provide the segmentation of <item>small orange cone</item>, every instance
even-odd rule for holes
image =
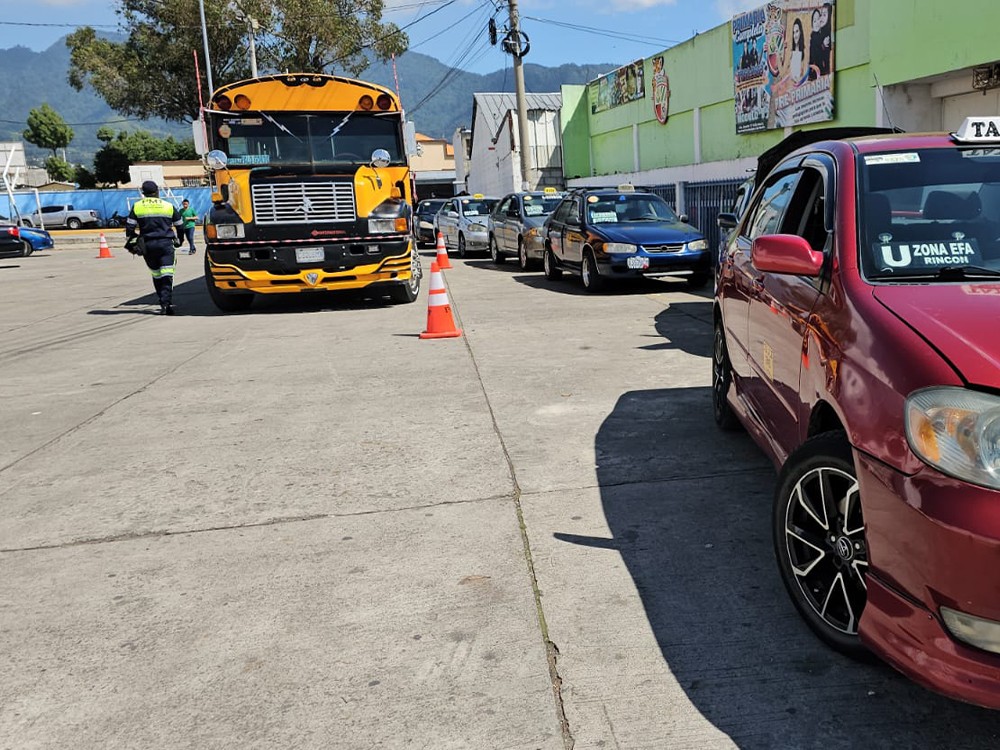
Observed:
[[[441,270],[447,270],[452,268],[449,258],[447,248],[444,241],[443,235],[440,231],[437,233],[436,256],[436,262]]]
[[[422,339],[431,339],[457,337],[462,335],[462,330],[455,327],[442,272],[436,261],[431,263],[431,271],[430,286],[428,296],[428,308],[427,329],[418,336]]]
[[[95,257],[100,259],[107,258],[114,258],[111,252],[104,234],[103,231],[100,235],[100,242],[99,255]]]

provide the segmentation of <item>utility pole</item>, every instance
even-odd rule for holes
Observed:
[[[522,60],[530,48],[527,36],[520,32],[518,5],[517,0],[508,0],[510,30],[504,41],[504,50],[513,55],[513,67],[518,120],[522,182],[521,190],[530,190],[533,186],[533,171],[531,165],[531,147],[528,121]],[[525,42],[524,48],[520,43],[523,35]]]
[[[214,92],[210,55],[204,4],[204,0],[199,0],[199,6],[202,35],[206,66],[206,70],[209,98]]]
[[[249,25],[249,48],[251,71],[252,78],[257,78],[258,74],[255,41],[255,33],[258,28],[258,21],[254,18],[247,17]]]

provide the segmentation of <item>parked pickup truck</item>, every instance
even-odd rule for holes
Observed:
[[[64,227],[71,229],[78,229],[85,226],[99,226],[100,220],[98,213],[93,210],[75,210],[73,205],[54,205],[43,207],[37,212],[25,218],[23,222],[26,226],[33,227],[44,225],[45,229]]]

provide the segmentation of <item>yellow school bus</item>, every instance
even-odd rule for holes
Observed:
[[[243,81],[217,88],[204,115],[213,204],[205,222],[205,278],[210,296],[219,309],[229,312],[248,309],[256,295],[358,289],[402,303],[416,300],[421,276],[419,258],[413,248],[411,219],[412,189],[405,145],[403,115],[398,99],[390,90],[370,83],[324,74],[279,74]]]

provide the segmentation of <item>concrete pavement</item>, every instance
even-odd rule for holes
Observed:
[[[796,616],[781,587],[770,549],[769,518],[774,472],[745,435],[717,433],[711,420],[709,387],[710,303],[677,282],[658,282],[588,297],[572,279],[555,283],[483,260],[456,261],[446,278],[465,339],[420,342],[427,302],[394,307],[357,298],[265,300],[254,315],[216,316],[199,279],[201,256],[180,256],[176,318],[153,317],[146,269],[127,255],[98,262],[94,243],[0,263],[0,645],[8,666],[0,683],[0,747],[316,747],[455,748],[992,747],[997,744],[995,715],[929,694],[883,666],[850,663],[821,646]]]

